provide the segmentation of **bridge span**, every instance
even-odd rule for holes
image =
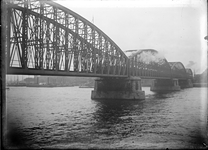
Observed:
[[[3,27],[6,31],[6,42],[5,46],[6,52],[6,70],[7,74],[38,75],[71,76],[101,77],[96,82],[94,94],[92,92],[92,98],[100,97],[97,91],[105,92],[109,90],[113,91],[112,96],[114,98],[121,93],[127,91],[134,93],[132,97],[126,94],[124,99],[144,99],[144,94],[143,92],[135,96],[135,91],[141,91],[140,78],[151,79],[157,79],[152,89],[153,90],[158,86],[166,87],[159,90],[164,90],[169,86],[177,86],[177,90],[179,90],[179,84],[182,87],[189,87],[193,79],[193,74],[191,69],[187,68],[180,62],[168,62],[165,57],[161,55],[158,51],[151,49],[132,50],[122,51],[118,45],[96,26],[78,14],[52,1],[27,0],[17,1],[19,0],[3,1],[6,12],[6,22]],[[112,94],[105,94],[103,98],[107,97]],[[118,91],[117,95],[114,91]],[[116,98],[123,98],[119,96]]]

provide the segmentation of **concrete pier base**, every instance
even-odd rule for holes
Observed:
[[[155,79],[153,82],[152,86],[151,86],[150,90],[156,92],[167,92],[176,91],[180,91],[181,88],[180,87],[178,81],[178,79]]]
[[[111,78],[104,78],[96,79],[94,89],[91,94],[91,99],[110,99],[115,100],[113,99],[126,100],[138,100],[145,99],[145,93],[141,88],[141,80],[140,78],[130,77],[132,78],[128,78],[122,79],[124,78],[119,79]]]

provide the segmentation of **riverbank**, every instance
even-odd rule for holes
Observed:
[[[193,83],[193,86],[196,87],[208,87],[208,84],[206,83]]]

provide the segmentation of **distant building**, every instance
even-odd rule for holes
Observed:
[[[35,84],[47,84],[59,86],[78,86],[87,84],[92,85],[94,85],[94,79],[96,78],[90,77],[75,77],[59,76],[36,76],[32,79],[34,80],[27,81],[30,82],[31,84],[31,82]]]
[[[208,72],[207,68],[201,75],[201,82],[206,83],[207,83],[207,70]]]
[[[201,74],[196,74],[194,77],[194,85],[197,86],[207,86],[208,81],[207,83],[208,79],[207,81],[207,69]]]

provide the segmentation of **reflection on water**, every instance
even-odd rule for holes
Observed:
[[[206,88],[192,88],[165,94],[156,94],[150,91],[149,88],[144,88],[146,95],[146,100],[136,100],[131,101],[121,100],[90,100],[91,89],[85,89],[76,87],[54,88],[37,88],[15,87],[7,91],[7,113],[8,125],[10,130],[8,136],[10,146],[17,147],[25,146],[35,148],[145,148],[203,148],[204,136],[206,124],[206,104],[207,97],[201,99],[201,95],[206,95]]]

